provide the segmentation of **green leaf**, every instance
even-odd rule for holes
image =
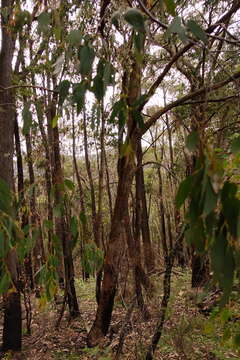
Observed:
[[[93,274],[101,268],[103,261],[103,252],[99,249],[97,248],[95,244],[91,243],[87,243],[89,244],[85,244],[83,248],[83,254],[82,261],[83,261],[82,265],[85,271],[90,274]]]
[[[115,11],[112,16],[111,21],[114,26],[118,29],[119,29],[119,22],[121,15],[122,14],[118,11]]]
[[[85,96],[87,88],[87,85],[85,81],[80,82],[82,83],[74,84],[73,89],[73,95],[72,99],[75,104],[77,104],[77,113],[79,114],[81,111],[85,103]]]
[[[79,54],[80,65],[79,70],[82,76],[87,76],[91,73],[93,62],[95,57],[95,53],[92,47],[86,45],[81,48]]]
[[[114,120],[117,116],[119,119],[119,123],[120,127],[123,127],[125,125],[126,119],[127,113],[126,115],[127,110],[126,108],[126,104],[124,100],[125,99],[120,99],[120,100],[116,102],[113,106],[112,112],[109,121],[110,123],[114,123]]]
[[[124,18],[133,28],[139,32],[141,32],[145,33],[146,29],[145,28],[145,22],[143,14],[138,10],[136,9],[130,9],[124,14]]]
[[[51,22],[51,16],[50,14],[46,12],[42,12],[38,17],[38,31],[39,33],[44,32],[46,32],[48,29],[48,27]]]
[[[214,210],[217,204],[217,195],[214,191],[211,183],[209,179],[208,180],[206,186],[205,194],[204,205],[203,213],[206,215],[207,215],[213,210]]]
[[[80,30],[72,30],[69,34],[67,39],[70,44],[74,46],[76,46],[80,45],[82,39],[82,35]]]
[[[199,135],[197,131],[192,131],[194,132],[191,132],[188,136],[186,140],[186,147],[187,147],[189,151],[193,151],[197,149],[196,148],[199,142]]]
[[[30,103],[26,103],[24,107],[22,112],[23,122],[23,127],[22,131],[23,135],[25,135],[29,134],[30,130],[30,129],[32,126],[32,114],[30,110]]]
[[[173,16],[175,16],[175,5],[174,0],[164,0],[164,2],[166,6],[168,13],[172,15]]]
[[[141,32],[136,33],[138,34],[134,34],[134,43],[137,51],[140,55],[143,52],[144,48],[145,36],[146,35]]]
[[[228,181],[226,181],[222,189],[221,196],[223,202],[227,199],[234,199],[238,189],[237,185]]]
[[[134,152],[132,144],[128,141],[126,140],[121,146],[120,153],[120,157],[123,157],[134,156]]]
[[[231,152],[234,154],[238,154],[240,151],[240,136],[234,139],[233,140],[231,144]]]
[[[62,106],[65,100],[69,93],[70,83],[68,80],[64,80],[58,85],[59,97],[59,106]]]
[[[238,348],[240,348],[240,331],[235,335],[234,340],[234,345]]]
[[[193,183],[193,176],[190,176],[188,177],[180,183],[178,191],[176,197],[176,205],[179,209],[183,204],[184,202],[191,192],[192,191]]]
[[[59,115],[55,115],[53,119],[52,120],[52,128],[55,128],[57,126],[59,118]]]
[[[175,17],[169,26],[167,30],[166,35],[168,36],[172,33],[176,33],[183,42],[187,41],[188,38],[187,37],[185,28],[182,25],[182,21],[180,17],[178,16],[176,17]]]
[[[189,20],[187,23],[187,26],[188,28],[197,39],[201,40],[205,43],[207,43],[208,39],[205,31],[193,20]]]
[[[142,113],[136,110],[134,110],[133,113],[133,118],[135,122],[139,125],[139,128],[144,129],[145,127],[145,126],[142,114],[140,114]]]
[[[56,218],[60,218],[62,214],[62,206],[59,204],[53,207],[53,214]]]
[[[11,283],[11,281],[10,277],[7,272],[6,272],[2,277],[0,281],[0,294],[2,294],[6,292],[8,291],[6,290],[8,290]]]
[[[79,217],[81,222],[83,223],[81,224],[86,224],[87,222],[87,218],[84,212],[80,212],[80,213]]]
[[[70,222],[71,234],[72,232],[73,237],[77,237],[79,232],[78,231],[78,222],[76,216],[72,216]]]
[[[31,21],[31,13],[26,10],[22,11],[21,11],[17,13],[16,12],[15,19],[15,29],[18,30],[22,28],[25,24],[29,24]]]
[[[236,197],[237,191],[237,185],[233,183],[226,181],[224,184],[221,194],[222,207],[225,218],[229,228],[229,231],[234,238],[237,238],[239,232],[240,210],[240,200]]]
[[[113,85],[114,83],[114,76],[115,72],[114,68],[111,63],[107,62],[104,67],[103,80],[105,87],[109,85]]]
[[[64,184],[69,190],[73,191],[75,189],[75,185],[70,179],[66,179],[64,180]]]
[[[188,229],[186,230],[185,234],[185,238],[186,242],[190,245],[194,245],[194,247],[198,252],[203,253],[205,249],[205,240],[206,240],[203,223],[201,219],[200,219]]]
[[[102,100],[103,96],[104,98],[105,89],[103,79],[98,75],[96,75],[93,80],[93,85],[92,90],[98,101]]]
[[[229,246],[227,238],[226,230],[224,228],[221,233],[217,237],[214,242],[211,251],[211,260],[212,268],[214,272],[214,277],[218,282],[223,291],[223,295],[220,304],[222,308],[226,303],[227,303],[232,289],[235,265],[233,253],[232,248]]]
[[[50,220],[44,219],[43,222],[43,227],[47,229],[48,230],[52,230],[53,228],[53,222]]]

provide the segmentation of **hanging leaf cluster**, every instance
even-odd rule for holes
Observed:
[[[210,253],[211,265],[215,280],[223,291],[223,295],[221,299],[221,306],[225,305],[228,301],[232,288],[235,274],[239,271],[240,260],[240,253],[238,244],[240,236],[240,201],[237,194],[238,188],[236,184],[224,179],[224,172],[221,164],[216,157],[205,155],[198,158],[196,164],[194,173],[189,176],[180,184],[176,198],[176,204],[179,209],[187,199],[188,203],[188,210],[186,215],[187,229],[185,233],[185,238],[188,243],[194,246],[195,250],[202,254],[206,253]],[[193,135],[188,141],[188,145],[191,149],[197,138]],[[216,186],[216,177],[222,186]]]

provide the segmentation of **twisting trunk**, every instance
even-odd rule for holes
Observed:
[[[0,101],[1,105],[0,118],[0,166],[1,172],[0,177],[8,186],[12,191],[14,187],[13,180],[13,160],[14,144],[13,140],[14,134],[14,98],[11,90],[3,90],[6,88],[10,87],[12,83],[12,61],[15,41],[8,26],[13,12],[14,0],[1,0],[1,6],[2,10],[1,15],[1,28],[2,34],[1,41],[0,64]],[[14,285],[8,292],[4,294],[4,317],[3,338],[2,351],[11,350],[21,350],[22,321],[21,323],[21,308],[20,291]],[[10,250],[7,256],[12,263],[16,270],[18,268],[16,253]],[[18,274],[16,273],[17,278],[12,280],[18,281]],[[8,16],[3,16],[3,13],[8,14]]]
[[[97,344],[102,336],[106,334],[110,324],[117,284],[118,274],[118,266],[121,253],[121,243],[123,240],[124,223],[128,212],[128,199],[136,167],[134,159],[136,152],[136,145],[140,141],[138,125],[134,116],[134,112],[133,105],[139,97],[141,80],[141,64],[137,60],[133,60],[129,80],[128,92],[126,98],[128,107],[127,130],[126,147],[131,150],[120,153],[118,164],[118,184],[114,210],[104,264],[104,275],[101,290],[101,294],[99,304],[97,310],[95,321],[88,335],[88,345],[93,346]]]
[[[118,161],[119,178],[115,205],[109,238],[104,264],[104,275],[101,290],[101,294],[95,321],[91,330],[88,336],[88,345],[93,346],[97,344],[101,337],[107,333],[111,319],[116,289],[118,274],[118,267],[117,267],[121,253],[121,243],[123,240],[124,222],[127,215],[128,199],[134,174],[134,165],[133,160],[130,155],[125,155]]]

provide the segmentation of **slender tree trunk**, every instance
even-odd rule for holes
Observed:
[[[136,233],[136,227],[135,230],[134,235],[133,235],[130,222],[129,212],[127,210],[127,214],[125,220],[125,228],[127,243],[130,257],[131,265],[132,263],[134,281],[137,304],[142,313],[144,318],[147,319],[149,318],[149,314],[146,305],[145,306],[142,290],[142,284],[149,290],[149,283],[148,278],[146,282],[146,276],[142,268],[141,260],[140,243],[140,239],[138,230]],[[134,227],[137,226],[138,220],[138,214],[135,217],[135,222]],[[136,203],[137,206],[137,200]]]
[[[87,123],[85,108],[84,110],[84,146],[85,160],[86,168],[88,176],[89,184],[90,188],[91,200],[92,222],[92,226],[93,230],[94,240],[97,246],[100,247],[100,239],[99,226],[97,216],[97,211],[95,194],[94,185],[92,174],[91,163],[90,164],[88,145]]]
[[[145,186],[144,178],[144,174],[142,164],[142,146],[140,140],[137,149],[137,163],[138,169],[136,175],[136,187],[139,188],[140,206],[141,212],[140,217],[141,215],[140,227],[142,231],[142,235],[144,254],[144,260],[146,268],[148,273],[152,273],[154,270],[154,254],[152,248],[150,233],[148,217],[148,213],[147,206]]]
[[[73,163],[77,181],[80,200],[80,210],[84,217],[84,218],[81,222],[82,228],[82,236],[81,249],[81,253],[82,263],[83,264],[83,253],[84,246],[88,243],[88,239],[90,238],[89,230],[88,229],[87,222],[85,221],[85,214],[86,214],[84,198],[84,194],[81,177],[79,171],[76,155],[76,142],[75,131],[74,114],[72,114],[72,128],[73,140],[72,147],[73,159]],[[82,264],[82,271],[84,281],[85,280],[89,279],[89,274],[84,268]]]
[[[38,229],[38,234],[35,245],[33,249],[33,265],[34,273],[37,273],[41,266],[44,262],[45,258],[45,253],[42,234],[41,227],[41,223],[38,213],[37,215],[36,202],[36,190],[35,177],[33,165],[32,150],[32,144],[31,133],[25,135],[26,142],[27,156],[27,161],[29,177],[29,183],[32,188],[30,196],[30,209],[31,217],[30,215],[31,228],[32,236],[34,231]]]
[[[21,212],[21,218],[20,220],[22,229],[27,228],[25,227],[29,225],[29,218],[27,212],[27,205],[25,197],[24,181],[23,166],[21,149],[20,140],[19,129],[17,115],[15,112],[14,132],[15,140],[15,144],[17,159],[18,186],[18,194],[21,207],[22,211]],[[30,287],[32,290],[34,287],[33,275],[32,266],[32,260],[31,253],[30,253],[25,257],[24,262],[24,264],[26,280],[26,285]]]
[[[67,290],[67,297],[69,309],[70,316],[73,318],[79,316],[79,310],[76,293],[75,287],[74,274],[74,268],[72,255],[71,240],[71,236],[70,232],[69,223],[67,215],[63,213],[67,211],[65,210],[64,195],[64,190],[62,190],[63,184],[63,173],[61,165],[60,149],[59,140],[59,135],[58,126],[50,129],[52,121],[56,114],[56,100],[53,94],[53,98],[51,101],[48,112],[48,124],[50,133],[52,140],[53,168],[53,172],[52,176],[53,180],[55,207],[60,208],[61,215],[55,218],[56,226],[56,234],[62,245],[63,254],[64,262],[65,282],[65,286]]]
[[[163,198],[163,187],[162,176],[160,167],[157,168],[158,182],[158,209],[159,213],[160,227],[161,241],[163,252],[165,263],[166,263],[168,256],[168,251],[167,236],[166,227],[165,210]],[[154,148],[154,153],[156,161],[159,161],[157,154],[156,147],[155,145]],[[162,152],[161,159],[163,158],[163,150]]]
[[[1,85],[0,96],[1,109],[0,116],[0,166],[1,172],[0,176],[2,180],[6,182],[10,189],[14,190],[13,178],[13,160],[14,144],[13,140],[14,134],[14,116],[15,112],[14,107],[14,98],[11,90],[3,90],[12,85],[12,61],[15,42],[8,25],[12,15],[14,2],[13,0],[1,0],[1,6],[2,10],[1,17],[1,26],[2,34],[1,41],[0,64],[0,87]],[[20,292],[14,285],[4,296],[4,315],[3,338],[2,351],[12,350],[21,350],[22,329]],[[16,253],[9,251],[8,258],[9,256],[16,269],[17,267],[17,260]],[[3,15],[3,10],[6,11],[7,17]]]
[[[106,174],[106,183],[108,198],[109,205],[110,219],[112,219],[113,215],[113,206],[112,195],[110,185],[110,181],[109,168],[107,158],[106,149],[104,144],[103,152],[104,151],[105,170]]]
[[[127,215],[128,199],[134,174],[134,165],[128,154],[120,159],[118,164],[119,174],[119,178],[115,205],[109,238],[104,264],[104,275],[101,290],[101,294],[99,303],[94,324],[88,336],[88,346],[95,346],[101,337],[107,333],[111,319],[111,318],[116,290],[118,274],[118,269],[117,265],[119,261],[119,257],[121,253],[121,243],[123,240],[123,233],[125,225],[125,219]]]
[[[101,247],[102,231],[101,225],[102,221],[101,222],[102,199],[102,191],[104,163],[104,154],[102,150],[102,145],[104,141],[104,131],[105,133],[104,124],[104,116],[102,110],[102,119],[101,136],[100,134],[101,140],[101,159],[99,165],[98,154],[97,155],[97,160],[99,172],[99,184],[98,207],[98,211],[97,209],[94,185],[91,166],[89,157],[88,146],[88,139],[87,128],[86,113],[84,108],[84,144],[85,160],[88,177],[89,181],[91,198],[92,221],[92,225],[95,244],[96,244],[99,249]],[[102,268],[96,273],[96,298],[98,305],[101,291],[102,273]]]
[[[121,154],[118,161],[118,184],[114,210],[108,244],[104,264],[104,275],[101,290],[101,294],[99,304],[97,310],[95,321],[88,335],[88,346],[95,346],[99,341],[101,337],[107,333],[110,324],[117,284],[119,257],[121,253],[121,243],[123,240],[124,223],[128,210],[128,200],[136,166],[134,159],[136,152],[136,146],[140,140],[138,125],[134,116],[132,106],[138,98],[140,94],[141,74],[141,65],[133,59],[131,71],[129,75],[129,83],[126,101],[129,109],[127,121],[127,127],[128,131],[126,141],[126,145],[132,150]]]

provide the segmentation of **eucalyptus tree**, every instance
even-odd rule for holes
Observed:
[[[136,167],[135,161],[136,147],[142,135],[163,115],[174,108],[200,96],[214,91],[239,78],[239,71],[229,74],[221,81],[214,81],[202,84],[199,89],[191,91],[187,94],[159,109],[148,120],[143,121],[141,112],[169,72],[184,56],[189,51],[199,53],[199,44],[204,49],[208,41],[208,37],[218,29],[219,23],[223,23],[231,18],[240,7],[240,2],[232,2],[230,10],[210,22],[205,31],[193,20],[189,20],[185,29],[179,17],[175,17],[169,27],[155,17],[149,9],[148,5],[138,0],[139,5],[150,21],[157,24],[164,31],[168,28],[168,34],[177,33],[185,44],[179,43],[173,43],[174,52],[143,96],[140,94],[142,65],[146,61],[144,49],[144,41],[147,36],[151,42],[151,26],[146,32],[147,20],[137,8],[123,11],[125,20],[132,26],[133,30],[126,35],[129,40],[128,49],[129,63],[123,90],[124,95],[114,107],[112,117],[119,116],[120,121],[124,121],[126,129],[126,136],[123,150],[118,161],[118,186],[108,245],[104,265],[104,275],[100,300],[95,321],[88,337],[89,345],[97,344],[100,338],[107,333],[111,317],[116,289],[117,279],[117,267],[122,237],[123,222],[128,206],[128,198]],[[117,29],[121,29],[121,12],[113,15],[112,22]],[[173,16],[178,9],[174,10],[173,2],[166,2],[167,9]],[[157,43],[164,48],[163,40]],[[108,24],[110,32],[113,25]],[[169,41],[173,41],[171,35]]]
[[[13,20],[13,10],[15,1],[8,1],[2,0],[1,5],[1,41],[0,64],[0,102],[1,106],[0,119],[0,160],[1,172],[0,176],[1,208],[0,224],[1,244],[1,292],[4,298],[4,317],[2,350],[21,350],[21,345],[22,325],[21,312],[20,279],[19,264],[16,251],[18,240],[17,230],[14,225],[16,210],[14,207],[14,181],[13,164],[14,142],[15,106],[13,89],[11,89],[13,72],[12,67],[13,56],[15,47],[15,35],[10,25]]]
[[[75,290],[69,212],[66,205],[66,189],[71,189],[75,186],[65,179],[61,158],[60,137],[60,119],[72,111],[75,119],[70,126],[74,129],[79,122],[84,130],[86,160],[88,155],[86,114],[90,113],[88,107],[94,97],[101,114],[100,148],[101,156],[98,189],[98,209],[95,203],[94,184],[91,184],[93,229],[95,241],[100,245],[103,202],[103,174],[107,169],[105,147],[106,123],[119,130],[115,140],[119,148],[116,164],[118,179],[113,209],[109,217],[110,229],[105,247],[105,255],[103,267],[103,277],[95,321],[88,335],[89,347],[98,344],[102,336],[107,334],[111,319],[118,282],[119,267],[127,233],[132,255],[134,243],[139,247],[141,222],[145,253],[152,257],[149,237],[148,224],[142,222],[147,218],[144,194],[144,178],[142,169],[141,139],[161,117],[172,112],[176,107],[192,105],[192,115],[196,116],[195,110],[203,110],[193,121],[199,125],[201,115],[205,116],[209,109],[204,107],[208,103],[226,101],[218,98],[219,90],[233,91],[240,77],[239,69],[229,68],[227,72],[218,71],[215,60],[211,57],[211,51],[221,52],[223,44],[228,43],[237,47],[239,43],[235,29],[227,27],[238,14],[240,1],[230,1],[228,10],[224,10],[225,1],[203,2],[198,5],[206,9],[199,20],[194,9],[194,1],[188,7],[186,2],[176,4],[171,0],[159,2],[137,0],[133,1],[71,1],[35,3],[31,14],[21,8],[18,1],[13,20],[13,0],[10,4],[2,0],[3,9],[9,5],[10,11],[2,12],[2,40],[0,80],[1,90],[1,104],[7,108],[7,114],[0,113],[0,162],[4,179],[13,189],[13,132],[14,118],[11,106],[13,86],[11,80],[15,31],[10,32],[6,22],[15,29],[24,28],[23,34],[21,65],[18,85],[13,85],[23,103],[23,128],[26,136],[35,125],[36,115],[46,157],[46,175],[48,210],[49,241],[63,247],[64,255],[66,289],[71,316],[78,315],[78,308]],[[230,265],[230,272],[224,271],[224,276],[216,276],[225,290],[225,299],[229,294],[230,287],[226,281],[228,274],[232,280],[235,268],[233,258],[232,239],[237,237],[236,217],[239,210],[239,202],[236,197],[236,186],[228,182],[224,188],[214,190],[212,183],[217,172],[209,164],[214,166],[206,139],[199,140],[199,131],[192,131],[187,139],[188,150],[196,152],[196,166],[192,174],[180,186],[176,203],[180,207],[188,196],[190,201],[187,223],[191,241],[201,227],[203,237],[199,238],[202,245],[207,246],[204,230],[208,229],[207,237],[215,236],[210,248],[214,255],[218,250],[217,236],[223,239],[221,250],[221,264],[213,261],[214,269],[222,270],[224,255]],[[175,77],[191,69],[192,88],[185,87],[185,94],[179,91],[176,98],[159,107],[149,116],[145,116],[147,108],[154,101],[157,90],[168,81],[169,76]],[[171,271],[176,243],[166,256],[165,292],[155,334],[148,355],[151,359],[161,334],[170,293]],[[56,270],[59,261],[49,248],[50,255],[40,274],[41,278],[49,281],[47,288],[48,297],[56,292]],[[129,225],[129,198],[135,178],[137,185],[136,197],[143,213],[138,213],[134,230]],[[18,311],[18,336],[20,332],[20,295],[17,286],[15,291],[8,294],[13,299]],[[143,305],[138,281],[143,281],[135,276],[139,305]],[[141,266],[141,261],[135,257],[135,275]],[[232,199],[235,204],[233,214],[227,210]],[[180,124],[192,118],[188,115],[179,119]],[[209,227],[211,216],[219,226]],[[111,116],[104,112],[103,106],[106,102]],[[206,79],[206,68],[214,68]],[[146,260],[146,266],[150,271],[154,266]],[[86,212],[82,201],[78,208]],[[113,202],[108,187],[109,204]],[[192,61],[197,68],[186,66]],[[86,161],[91,182],[91,169]],[[81,183],[78,178],[80,192],[82,197]],[[196,69],[203,76],[199,79]],[[6,114],[10,119],[6,126]],[[228,243],[228,232],[232,235]],[[77,174],[76,158],[75,169]]]

